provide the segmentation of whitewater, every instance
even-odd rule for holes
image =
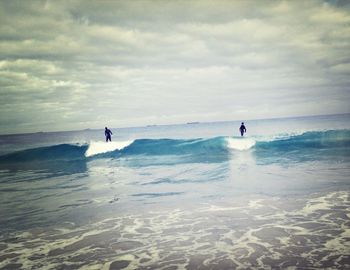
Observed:
[[[106,143],[102,141],[103,142],[100,142],[96,141],[98,142],[90,142],[88,147],[85,153],[85,156],[88,157],[96,155],[113,151],[120,150],[131,144],[133,141],[113,142]]]
[[[9,135],[0,135],[0,257],[0,268],[50,269],[190,269],[198,267],[213,269],[242,269],[263,268],[284,269],[289,267],[342,269],[348,265],[350,221],[350,114],[246,121],[247,135],[241,138],[238,130],[240,121],[126,128],[113,129],[112,142],[105,143],[103,129],[64,132]]]

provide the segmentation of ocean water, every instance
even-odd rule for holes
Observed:
[[[247,133],[243,138],[238,135],[239,122],[223,122],[113,129],[112,143],[105,143],[103,130],[6,135],[0,137],[0,269],[260,269],[316,269],[321,268],[350,269],[350,114],[246,121]]]

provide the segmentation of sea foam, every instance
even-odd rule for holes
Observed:
[[[130,140],[126,141],[108,142],[98,141],[94,141],[90,142],[88,148],[85,153],[85,156],[88,157],[117,150],[120,150],[128,146],[133,143],[133,140]]]
[[[256,141],[252,139],[248,138],[226,138],[227,143],[227,147],[230,149],[237,150],[246,150],[252,148],[256,143]]]

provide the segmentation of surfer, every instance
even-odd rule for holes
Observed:
[[[111,141],[111,135],[113,134],[111,130],[106,127],[105,126],[105,130],[106,142]]]
[[[240,128],[239,128],[241,135],[242,137],[246,131],[246,126],[245,128],[244,122],[242,122]]]

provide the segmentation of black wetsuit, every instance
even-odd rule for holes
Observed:
[[[243,123],[240,127],[241,136],[243,136],[246,131],[246,128]]]
[[[111,129],[110,131],[107,127],[105,130],[106,142],[111,141],[111,133],[112,135]]]

